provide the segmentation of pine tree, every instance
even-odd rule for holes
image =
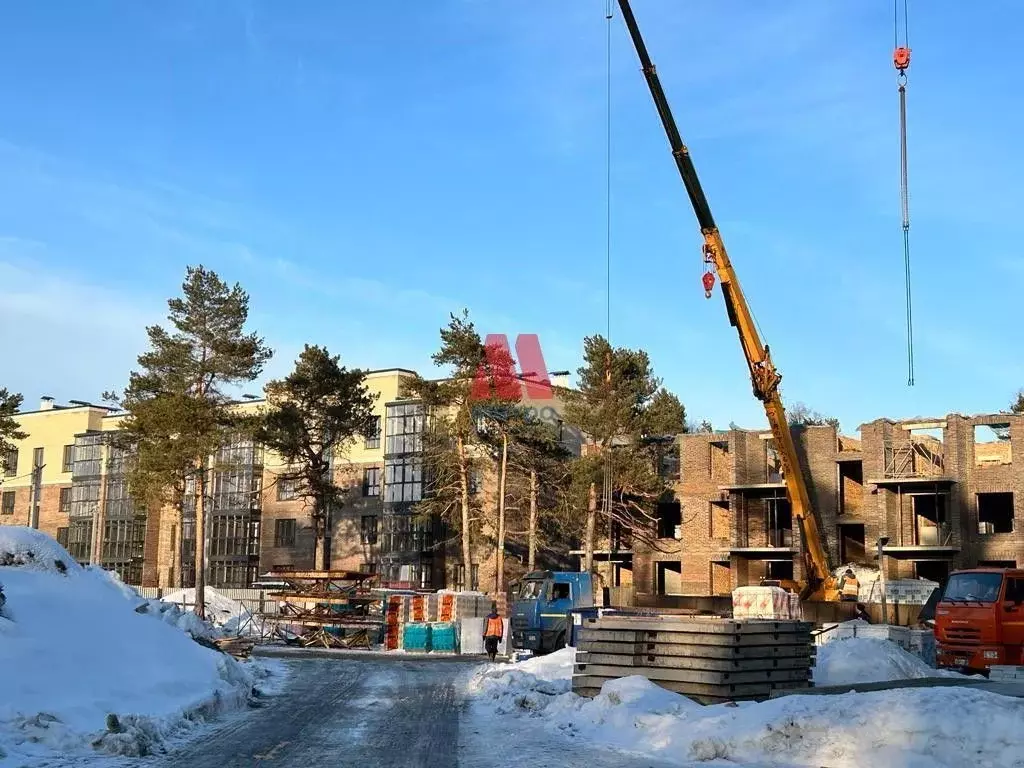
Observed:
[[[13,441],[23,440],[27,438],[28,434],[21,431],[15,417],[23,401],[22,395],[15,393],[11,393],[5,388],[0,388],[0,472],[7,470],[7,458],[16,448]]]
[[[427,479],[424,497],[416,506],[417,513],[424,518],[434,517],[448,521],[458,532],[461,540],[462,561],[467,585],[472,589],[472,559],[474,531],[478,523],[480,503],[473,479],[481,475],[486,458],[473,449],[479,444],[473,387],[477,374],[486,361],[484,345],[466,310],[459,315],[451,314],[449,324],[440,330],[441,346],[431,357],[435,364],[448,370],[448,377],[440,381],[430,381],[416,375],[403,386],[403,395],[421,400],[429,415],[429,427],[423,441],[423,461]]]
[[[654,542],[654,506],[667,487],[658,471],[656,455],[649,438],[685,432],[685,410],[678,398],[664,390],[653,373],[648,355],[642,350],[614,348],[602,336],[592,336],[584,340],[584,364],[578,371],[579,387],[566,393],[566,421],[579,427],[592,441],[593,448],[573,463],[573,497],[578,507],[585,507],[584,542],[584,570],[593,570],[593,557],[596,535],[599,485],[610,528],[616,526],[638,540]]]
[[[325,546],[330,511],[341,503],[342,491],[332,473],[331,456],[355,437],[365,434],[372,423],[375,398],[364,385],[364,372],[358,369],[348,370],[326,348],[306,345],[296,362],[294,370],[284,379],[271,381],[265,388],[269,409],[256,418],[255,434],[258,441],[278,454],[290,468],[277,479],[294,483],[297,495],[311,504],[315,533],[314,563],[326,570],[330,568],[330,554]]]
[[[146,328],[151,349],[138,357],[139,371],[131,372],[123,397],[117,400],[127,413],[122,423],[122,441],[133,448],[136,456],[128,479],[134,497],[144,504],[172,501],[182,513],[186,484],[192,480],[195,506],[195,566],[196,614],[205,617],[205,561],[207,472],[210,457],[241,423],[227,389],[255,379],[272,353],[257,334],[245,332],[249,309],[249,297],[239,284],[229,287],[216,273],[201,266],[188,267],[181,296],[168,300],[170,330],[157,325]]]

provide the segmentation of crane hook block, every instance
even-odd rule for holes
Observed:
[[[897,70],[902,73],[908,68],[910,64],[911,52],[909,48],[905,47],[897,47],[894,52],[893,57],[894,64]]]
[[[706,298],[710,298],[715,282],[715,275],[710,271],[704,273],[702,280]]]

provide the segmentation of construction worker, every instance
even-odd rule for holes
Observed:
[[[492,609],[486,620],[483,637],[486,652],[490,661],[494,662],[496,657],[498,646],[504,634],[504,626],[503,621],[497,612],[497,604],[492,602]]]
[[[847,568],[839,584],[840,598],[843,601],[857,601],[859,594],[859,583],[852,569]]]
[[[867,611],[866,606],[862,603],[857,603],[856,608],[857,608],[857,612],[855,616],[855,619],[863,621],[870,624],[871,622],[870,616]]]

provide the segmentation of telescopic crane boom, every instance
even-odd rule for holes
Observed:
[[[802,472],[778,389],[781,378],[772,361],[769,348],[762,341],[699,180],[688,149],[682,140],[628,0],[618,0],[622,15],[641,63],[643,72],[666,133],[677,167],[689,197],[704,239],[703,251],[705,263],[714,267],[719,279],[730,323],[736,328],[751,377],[754,394],[763,404],[782,462],[785,482],[794,520],[798,521],[803,542],[806,580],[800,597],[831,597],[835,590],[817,524],[812,512],[807,486]],[[709,298],[714,279],[710,272],[705,275],[704,287]]]

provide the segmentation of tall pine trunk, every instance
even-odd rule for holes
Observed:
[[[469,472],[466,448],[463,437],[461,435],[456,438],[458,460],[459,464],[461,520],[462,524],[461,538],[464,573],[464,586],[471,590],[475,588],[472,575],[471,527],[470,512],[469,483]]]
[[[528,571],[531,572],[535,570],[535,566],[537,542],[537,524],[538,520],[537,503],[538,490],[537,485],[537,473],[536,469],[531,469],[530,476],[529,517],[528,540]]]
[[[505,508],[508,448],[508,433],[502,433],[502,450],[499,481],[498,498],[498,511],[496,557],[496,596],[500,596],[504,591],[505,586],[504,569],[504,555],[506,531]]]
[[[586,572],[593,572],[594,568],[594,553],[596,526],[597,506],[597,498],[596,483],[592,482],[589,487],[584,548],[584,566],[583,570]]]
[[[195,485],[195,601],[194,612],[200,619],[205,619],[206,545],[206,518],[205,499],[206,479],[204,461],[197,462],[198,473]]]

